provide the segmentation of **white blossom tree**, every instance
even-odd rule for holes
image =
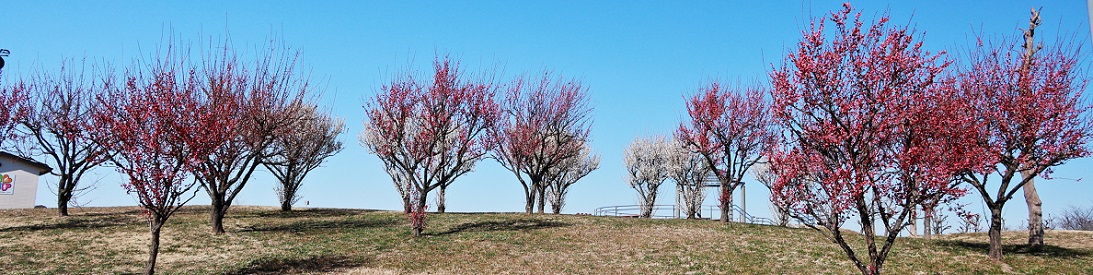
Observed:
[[[589,148],[585,146],[576,157],[564,159],[558,166],[551,169],[547,182],[546,199],[550,202],[553,214],[559,214],[565,203],[565,197],[568,193],[569,187],[599,167],[600,159],[598,155],[593,154]]]
[[[662,136],[656,136],[651,138],[636,138],[625,151],[624,159],[627,169],[627,180],[631,187],[637,191],[639,196],[639,204],[641,208],[641,217],[647,218],[651,217],[659,186],[666,181],[670,175],[668,167],[671,152],[676,145]]]
[[[701,207],[706,195],[704,184],[704,180],[710,173],[705,161],[701,155],[696,153],[684,146],[673,138],[669,143],[677,145],[669,150],[668,168],[671,179],[676,183],[677,195],[681,197],[678,207],[683,210],[683,212],[688,219],[694,219],[700,216]]]
[[[345,129],[343,120],[321,111],[315,105],[305,104],[291,106],[290,111],[297,113],[292,117],[300,117],[291,126],[289,131],[277,137],[272,147],[274,152],[263,164],[280,182],[275,188],[281,206],[281,211],[290,211],[294,203],[298,201],[301,197],[298,193],[304,178],[311,171],[319,167],[324,160],[341,151],[344,144],[337,138]]]

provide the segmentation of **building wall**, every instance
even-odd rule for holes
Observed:
[[[6,157],[0,157],[0,175],[6,174],[14,177],[12,195],[0,194],[0,209],[34,208],[35,204],[36,193],[38,188],[38,175],[35,173],[41,170],[31,166],[21,161]]]

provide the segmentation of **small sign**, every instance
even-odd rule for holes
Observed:
[[[0,195],[13,195],[14,191],[14,174],[3,174],[0,180]]]

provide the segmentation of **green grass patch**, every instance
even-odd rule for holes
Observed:
[[[656,274],[753,274],[757,273],[826,274],[857,273],[840,249],[813,230],[695,220],[661,220],[561,215],[431,213],[424,238],[412,238],[404,216],[396,212],[336,209],[308,209],[284,213],[269,207],[233,207],[224,222],[228,234],[216,235],[209,233],[207,207],[187,207],[170,220],[164,231],[158,271],[173,274],[397,273],[483,274],[507,273]],[[0,210],[0,274],[47,273],[137,273],[143,271],[148,241],[147,224],[136,208],[75,208],[71,217],[56,217],[52,209]],[[1025,232],[1005,232],[1004,239],[1006,256],[1002,264],[986,258],[986,234],[944,234],[931,241],[919,238],[899,238],[884,269],[891,274],[1041,273],[1046,274],[1093,274],[1093,232],[1048,231],[1048,248],[1038,252],[1023,251]]]

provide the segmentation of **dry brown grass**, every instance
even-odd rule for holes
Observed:
[[[314,209],[285,213],[266,207],[234,207],[224,223],[229,233],[220,236],[209,234],[206,207],[188,207],[171,219],[164,232],[159,270],[166,273],[227,274],[333,273],[338,274],[463,274],[562,273],[599,274],[808,273],[843,274],[856,272],[839,249],[812,230],[688,220],[656,220],[558,215],[489,214],[433,214],[424,238],[412,239],[400,213],[358,210]],[[61,218],[48,209],[0,211],[0,262],[0,273],[135,273],[143,270],[148,238],[146,224],[135,208],[88,208],[73,210],[73,217]],[[1093,273],[1093,232],[1050,231],[1047,235],[1048,248],[1038,253],[1023,252],[1024,232],[1004,233],[1007,254],[1003,265],[986,258],[986,237],[982,234],[953,234],[934,239],[900,238],[885,269],[893,274],[1038,273],[1056,274]]]

